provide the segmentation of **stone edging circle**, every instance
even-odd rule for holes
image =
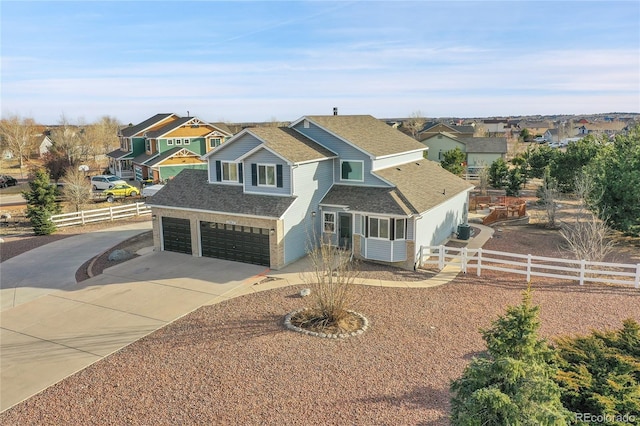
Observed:
[[[308,335],[317,337],[334,339],[351,337],[359,335],[368,329],[369,325],[368,319],[363,315],[355,311],[349,310],[346,311],[359,317],[362,321],[362,327],[359,329],[350,333],[326,333],[310,331],[294,325],[291,322],[291,317],[298,313],[308,309],[309,308],[303,308],[291,312],[286,315],[284,320],[284,324],[287,329]]]

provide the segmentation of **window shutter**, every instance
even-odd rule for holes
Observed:
[[[281,164],[277,164],[279,165],[276,165],[276,181],[278,189],[283,187],[283,167]]]
[[[222,174],[221,161],[217,160],[216,162],[215,160],[216,174],[216,181],[219,182],[221,181]]]
[[[390,227],[390,240],[395,240],[395,219],[389,219]]]
[[[251,165],[252,183],[253,186],[257,186],[258,178],[257,164],[253,163]]]
[[[243,163],[238,163],[238,179],[239,183],[243,183]]]
[[[365,216],[365,238],[368,238],[369,236],[369,220],[368,216]]]

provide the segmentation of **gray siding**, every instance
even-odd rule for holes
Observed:
[[[209,180],[211,182],[216,182],[216,161],[222,161],[231,162],[253,149],[261,143],[260,141],[251,135],[245,135],[240,138],[235,140],[230,143],[226,143],[222,145],[208,158]]]
[[[371,174],[372,166],[371,158],[365,153],[310,123],[309,128],[304,128],[303,121],[293,128],[337,154],[339,158],[334,160],[335,176],[336,183],[346,183],[356,185],[387,186],[389,185],[377,177]],[[340,160],[348,160],[363,161],[364,176],[364,182],[348,181],[341,181]]]
[[[332,160],[326,160],[318,162],[310,163],[292,168],[293,180],[293,191],[297,198],[283,217],[285,237],[285,264],[291,263],[306,254],[309,242],[313,239],[313,235],[320,235],[322,217],[318,205],[332,184]],[[311,215],[315,210],[316,216]]]
[[[291,168],[283,159],[264,149],[261,149],[243,160],[244,165],[243,170],[244,188],[245,192],[284,195],[290,195],[292,191],[291,188]],[[252,185],[252,164],[281,165],[282,167],[282,173],[283,186],[280,188],[276,187],[256,186]]]

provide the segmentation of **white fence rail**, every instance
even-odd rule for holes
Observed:
[[[138,202],[134,204],[128,204],[97,209],[77,212],[53,215],[50,220],[58,227],[72,226],[77,225],[83,225],[89,223],[103,221],[111,221],[124,218],[149,214],[151,213],[151,209],[142,202]]]
[[[493,270],[525,275],[528,282],[534,276],[565,279],[578,281],[582,285],[586,282],[632,285],[640,290],[640,264],[626,264],[554,258],[517,254],[481,249],[453,248],[455,247],[439,246],[421,246],[419,260],[419,266],[434,265],[441,270],[447,265],[458,266],[463,274],[475,267],[477,275],[481,276],[482,270]]]

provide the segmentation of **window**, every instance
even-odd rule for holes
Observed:
[[[396,219],[394,220],[395,224],[395,232],[394,234],[395,240],[401,240],[405,239],[406,229],[406,219]]]
[[[305,119],[303,122],[303,128],[308,129],[310,127],[309,122],[309,121]]]
[[[210,137],[209,142],[210,149],[212,149],[220,145],[221,143],[221,138],[211,138]]]
[[[374,238],[385,239],[389,239],[389,220],[385,218],[381,218],[369,217],[369,237]]]
[[[335,213],[331,212],[327,212],[323,214],[323,226],[324,232],[333,233],[335,233]]]
[[[176,145],[182,145],[182,140],[180,139],[176,139],[175,142]]]
[[[442,150],[439,150],[438,155],[438,160],[442,160],[442,154],[443,156]]]
[[[222,162],[222,181],[238,182],[237,163]]]
[[[258,186],[276,186],[276,169],[274,165],[258,165]]]
[[[146,139],[145,144],[145,149],[147,152],[151,152],[152,151],[151,144],[152,141],[150,139]]]
[[[341,161],[341,180],[356,181],[363,181],[363,168],[364,164],[363,161]]]
[[[184,145],[188,145],[190,144],[190,140],[189,138],[185,138],[184,141]]]
[[[170,146],[174,145],[174,140],[172,139],[168,139],[167,141],[167,145]]]

